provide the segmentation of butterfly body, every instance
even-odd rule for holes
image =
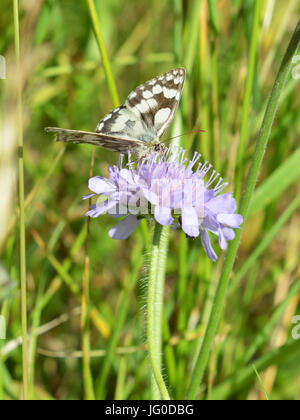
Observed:
[[[184,68],[178,68],[157,77],[139,86],[129,94],[124,104],[108,113],[99,123],[95,132],[88,132],[84,131],[63,129],[54,127],[47,127],[46,131],[55,133],[57,141],[91,144],[101,146],[110,150],[121,153],[132,152],[139,159],[150,153],[161,150],[162,146],[160,142],[160,138],[163,133],[171,122],[176,111],[180,99],[185,77],[185,72]]]

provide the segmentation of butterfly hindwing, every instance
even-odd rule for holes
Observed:
[[[99,123],[96,130],[99,133],[103,133],[121,137],[139,139],[145,141],[144,135],[147,130],[147,128],[141,119],[139,118],[133,113],[124,105],[122,105],[112,111],[103,118]],[[155,138],[153,135],[151,139]]]

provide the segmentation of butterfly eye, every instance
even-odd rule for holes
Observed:
[[[154,147],[154,151],[157,152],[159,152],[161,149],[161,145],[160,144],[156,144]]]

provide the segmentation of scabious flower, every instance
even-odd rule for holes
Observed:
[[[163,154],[150,156],[137,163],[136,168],[129,154],[129,162],[126,166],[122,155],[117,165],[109,167],[109,178],[97,176],[89,179],[89,188],[93,193],[83,198],[98,196],[97,203],[93,205],[87,215],[94,218],[106,213],[113,217],[123,217],[109,232],[110,237],[116,239],[126,239],[135,229],[142,218],[153,218],[162,225],[172,225],[172,229],[181,228],[189,238],[196,238],[200,236],[203,247],[210,260],[217,261],[217,256],[211,245],[208,231],[218,236],[220,248],[225,250],[228,240],[232,240],[235,236],[234,229],[239,228],[243,220],[242,216],[236,213],[236,202],[231,193],[220,194],[226,185],[209,163],[198,163],[201,155],[196,153],[190,162],[186,157],[185,150],[169,147]]]

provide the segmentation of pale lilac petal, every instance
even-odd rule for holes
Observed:
[[[184,207],[182,210],[182,214],[181,218],[182,226],[183,231],[190,237],[195,237],[199,236],[199,223],[197,213],[194,207]]]
[[[126,239],[130,236],[133,231],[135,230],[139,223],[139,221],[136,216],[132,215],[129,215],[117,223],[114,227],[109,230],[109,236],[113,239],[121,240]]]
[[[233,228],[239,228],[240,224],[243,222],[243,218],[241,215],[237,214],[218,214],[217,218],[218,222],[229,226]]]
[[[109,193],[116,190],[115,186],[111,181],[99,176],[97,176],[90,179],[88,185],[89,185],[89,189],[95,193],[99,194]]]
[[[107,212],[108,215],[114,218],[118,218],[126,216],[128,213],[127,208],[128,207],[119,203],[115,204],[117,205],[111,207]]]
[[[152,191],[148,189],[144,188],[142,188],[142,191],[144,196],[151,204],[156,205],[158,204],[159,200],[157,195]]]
[[[96,218],[103,213],[99,212],[96,208],[94,209],[92,209],[87,212],[86,211],[86,216],[93,218]]]
[[[91,194],[89,194],[82,197],[83,201],[84,200],[91,198],[97,194],[93,193]]]
[[[201,238],[201,242],[204,249],[207,255],[213,262],[217,261],[218,258],[215,252],[212,247],[208,233],[204,230],[201,230],[200,232]]]
[[[227,248],[227,243],[224,235],[222,229],[219,229],[218,233],[219,237],[219,244],[221,249],[224,250]]]
[[[206,202],[205,206],[214,213],[217,214],[222,213],[234,213],[236,209],[236,202],[231,193],[225,193],[214,198],[207,202]]]
[[[134,183],[134,179],[133,176],[132,171],[131,171],[127,169],[122,169],[120,172],[120,176],[130,184],[133,184]]]
[[[171,214],[171,209],[167,207],[160,206],[156,206],[155,209],[155,214],[154,214],[156,221],[162,225],[168,225],[172,223],[173,222],[173,218]]]
[[[108,211],[108,210],[116,205],[116,202],[114,201],[108,201],[108,200],[106,201],[97,203],[96,205],[91,206],[91,210],[86,213],[86,217],[87,216],[94,218],[95,218],[104,213]]]
[[[235,233],[233,229],[227,227],[223,227],[222,230],[223,233],[226,240],[233,240],[235,237]]]
[[[220,225],[217,220],[216,215],[215,215],[209,211],[210,212],[207,212],[206,216],[201,224],[202,228],[207,229],[213,232],[213,233],[217,233],[219,229]]]
[[[216,194],[214,190],[212,189],[208,190],[207,189],[204,193],[204,199],[205,203],[211,200],[215,197]]]
[[[179,208],[178,209],[183,207],[184,200],[183,195],[183,193],[180,189],[179,191],[175,191],[171,196],[171,203],[172,207],[177,208]]]

